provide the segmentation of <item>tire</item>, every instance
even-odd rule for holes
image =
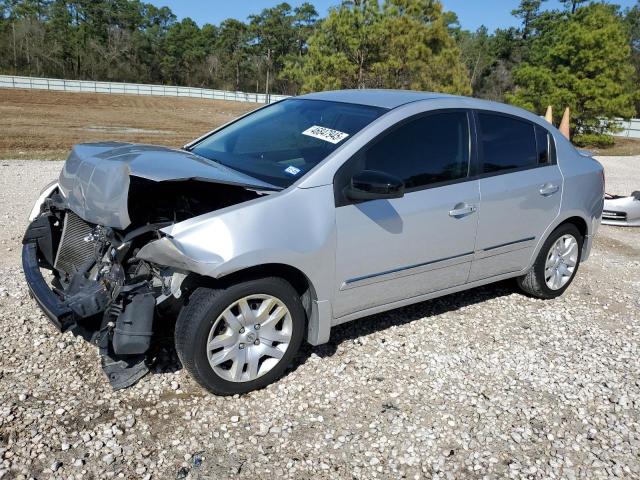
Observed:
[[[555,229],[543,244],[532,268],[527,274],[517,279],[519,287],[528,294],[534,297],[542,299],[552,299],[562,295],[572,282],[576,275],[579,267],[582,251],[583,242],[584,240],[577,227],[572,224],[564,224]],[[553,288],[548,283],[545,272],[548,260],[553,263],[549,256],[553,255],[551,250],[562,237],[567,238],[573,237],[577,245],[577,250],[575,260],[575,264],[569,276],[562,280],[565,283],[559,283]],[[563,268],[573,262],[567,259],[567,264],[560,263],[563,273],[568,272]],[[548,280],[553,283],[552,279]]]
[[[228,395],[241,394],[265,387],[282,376],[300,347],[306,328],[306,316],[300,297],[294,288],[286,280],[276,277],[269,277],[240,282],[221,289],[199,287],[192,294],[178,316],[175,329],[175,341],[177,353],[184,367],[201,386],[217,395]],[[275,323],[279,315],[284,316]],[[273,299],[273,308],[269,299]]]

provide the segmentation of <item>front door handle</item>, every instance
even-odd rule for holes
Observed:
[[[475,205],[469,205],[465,203],[460,203],[455,205],[453,209],[449,211],[449,217],[460,218],[473,213],[476,212],[477,208]]]
[[[542,185],[541,184],[539,191],[540,195],[545,196],[549,196],[554,194],[559,191],[559,186],[551,183],[546,183]]]

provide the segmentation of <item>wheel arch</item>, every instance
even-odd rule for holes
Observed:
[[[324,343],[316,341],[315,334],[319,328],[319,322],[330,321],[330,319],[322,319],[322,313],[318,307],[318,297],[313,283],[303,271],[293,266],[282,263],[266,263],[247,267],[228,273],[217,278],[190,273],[183,283],[183,288],[188,294],[201,286],[213,288],[224,288],[229,285],[258,278],[273,277],[281,278],[289,282],[300,296],[307,319],[307,333],[304,337],[312,344]]]
[[[542,247],[546,241],[553,232],[562,225],[567,224],[572,224],[579,230],[583,237],[583,246],[581,258],[581,262],[586,261],[589,256],[591,247],[593,232],[590,230],[588,221],[580,212],[572,211],[563,216],[559,217],[549,226],[540,238],[532,255],[527,267],[521,271],[524,273],[531,269]]]
[[[586,220],[580,216],[574,215],[562,221],[557,225],[556,225],[552,231],[558,228],[559,226],[567,224],[573,224],[579,231],[582,235],[583,239],[589,235],[588,225]]]

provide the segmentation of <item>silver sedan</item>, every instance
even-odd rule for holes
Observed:
[[[242,393],[266,386],[284,374],[303,340],[315,346],[329,341],[333,326],[391,309],[510,278],[515,279],[526,294],[552,300],[568,289],[582,262],[587,261],[603,210],[603,169],[597,161],[581,154],[552,126],[536,115],[507,105],[448,95],[401,91],[358,90],[315,93],[271,104],[201,137],[181,149],[111,142],[74,146],[58,180],[44,190],[32,212],[23,247],[23,267],[34,298],[58,329],[84,333],[99,345],[105,372],[114,389],[134,384],[148,371],[147,362],[158,332],[174,329],[176,349],[185,368],[209,391],[223,395]],[[53,283],[46,282],[41,269],[51,270]]]

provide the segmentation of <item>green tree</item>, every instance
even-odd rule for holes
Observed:
[[[633,68],[630,62],[631,52],[627,30],[613,7],[603,4],[593,4],[577,10],[575,14],[558,20],[534,41],[528,59],[515,69],[514,77],[518,89],[507,98],[512,102],[542,115],[549,104],[561,109],[568,105],[572,110],[572,131],[584,134],[602,134],[614,127],[614,117],[630,118],[634,113],[633,100],[637,86],[633,84]]]
[[[381,52],[381,58],[372,68],[380,86],[387,88],[395,88],[438,91],[447,93],[470,94],[471,90],[466,69],[460,57],[460,51],[449,32],[451,17],[445,16],[440,2],[428,0],[389,0],[384,3],[381,24],[384,35],[384,48]]]
[[[167,6],[159,8],[151,4],[141,4],[142,18],[141,23],[134,34],[133,41],[135,45],[135,57],[132,64],[137,69],[138,73],[137,81],[148,82],[158,82],[166,80],[163,74],[162,59],[164,55],[164,39],[172,25],[176,22],[176,17]]]
[[[632,54],[632,62],[636,70],[635,79],[635,86],[640,85],[640,0],[639,0],[636,5],[625,12],[624,20],[630,34]],[[640,116],[640,90],[636,96],[636,114]]]
[[[219,34],[217,46],[224,63],[232,69],[233,87],[236,91],[241,89],[242,73],[247,64],[249,53],[248,47],[249,31],[247,25],[235,19],[228,19],[223,21],[219,28]]]
[[[427,89],[458,93],[470,93],[466,70],[460,59],[460,53],[448,29],[448,24],[439,1],[427,0],[387,0],[381,5],[375,0],[354,0],[344,2],[338,7],[331,10],[327,18],[320,23],[309,40],[308,53],[300,65],[288,65],[288,73],[300,83],[302,91],[310,91],[343,88],[363,88],[370,87]]]
[[[368,85],[372,67],[377,60],[383,36],[379,19],[381,14],[377,0],[354,0],[349,2],[345,1],[341,6],[331,9],[327,18],[320,22],[314,34],[308,40],[308,53],[301,65],[288,65],[287,73],[302,86],[302,91],[311,91],[342,88],[362,88]]]
[[[513,10],[512,14],[522,20],[522,39],[524,40],[528,39],[535,27],[535,19],[539,16],[542,3],[547,0],[521,0],[518,8]]]
[[[281,69],[285,57],[296,49],[296,34],[294,26],[295,18],[291,6],[287,3],[281,3],[274,7],[265,9],[259,14],[250,16],[249,24],[254,53],[263,61],[265,73],[265,93],[269,94],[271,83]]]
[[[5,37],[8,41],[4,49],[10,55],[13,65],[13,72],[23,71],[31,75],[40,75],[45,69],[49,60],[46,50],[44,21],[50,5],[50,0],[3,0],[2,5],[3,16],[7,15],[7,29]]]
[[[456,39],[461,52],[461,57],[469,72],[469,82],[474,94],[478,93],[484,77],[495,63],[497,59],[493,43],[494,38],[489,34],[488,30],[485,26],[481,26],[476,32],[470,32],[465,30],[461,30],[456,33]]]
[[[454,29],[454,35],[462,53],[462,57],[468,69],[474,96],[499,101],[504,101],[506,95],[514,90],[513,70],[520,64],[527,61],[533,43],[549,29],[554,27],[557,21],[567,16],[565,12],[557,10],[542,10],[545,0],[521,0],[517,7],[511,13],[522,21],[519,28],[498,29],[492,33],[488,32],[486,28],[482,27],[475,32],[471,32],[459,29]]]
[[[560,0],[561,3],[565,5],[568,10],[573,14],[574,14],[580,5],[585,3],[589,0]]]
[[[165,54],[162,60],[162,67],[166,76],[174,82],[179,82],[181,78],[185,78],[187,85],[191,85],[196,65],[204,60],[206,54],[204,40],[196,23],[188,17],[180,22],[173,24],[168,30],[164,42],[164,48]]]
[[[632,8],[628,9],[625,14],[625,23],[626,23],[630,33],[632,49],[637,52],[640,52],[640,0],[638,0],[637,4]]]
[[[300,56],[305,55],[307,48],[307,41],[313,32],[318,18],[318,12],[312,4],[306,2],[294,9],[294,19],[293,24],[295,32],[296,48],[296,53]]]
[[[443,14],[443,20],[450,34],[455,38],[457,38],[457,34],[461,32],[462,30],[461,26],[459,22],[459,17],[455,12],[449,11],[445,11]]]
[[[50,19],[47,25],[49,42],[48,41],[49,51],[53,65],[48,71],[55,76],[59,76],[66,78],[72,75],[74,71],[73,67],[74,53],[75,32],[72,27],[72,20],[71,15],[64,0],[55,0],[51,6]]]
[[[301,6],[294,9],[294,20],[293,24],[296,42],[295,52],[294,50],[282,58],[282,68],[278,76],[280,83],[280,89],[283,93],[290,94],[296,94],[302,82],[302,66],[308,51],[308,40],[314,32],[317,25],[318,13],[313,5],[305,2]]]

